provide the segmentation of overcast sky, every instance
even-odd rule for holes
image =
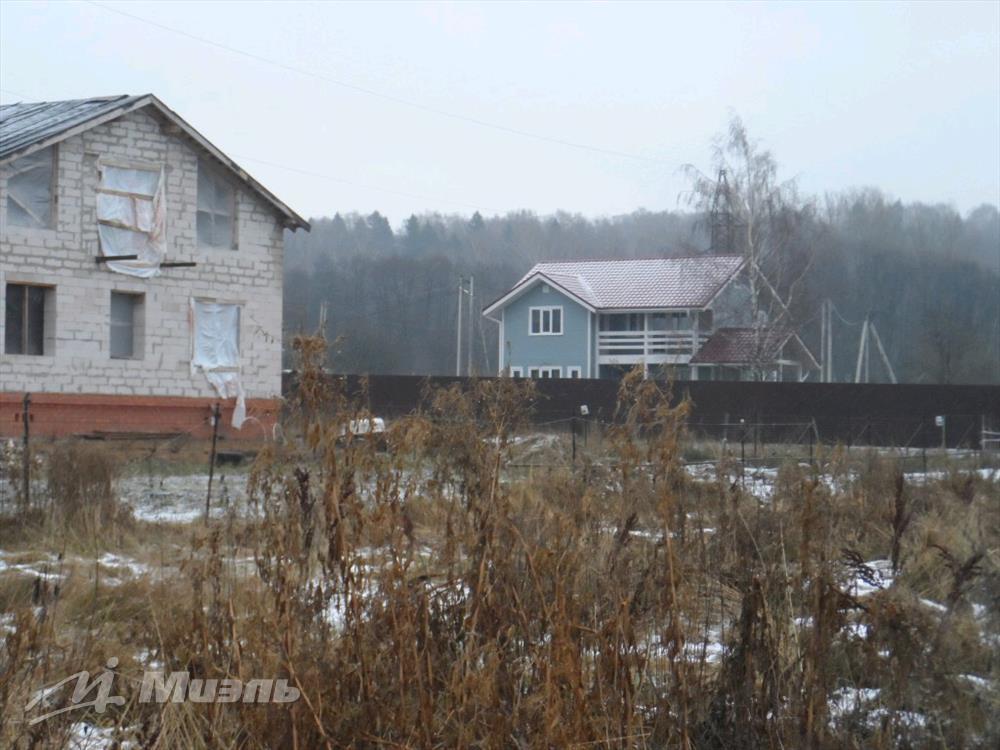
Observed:
[[[708,166],[711,141],[735,111],[807,194],[874,185],[905,201],[945,202],[965,212],[984,202],[1000,204],[1000,3],[651,3],[397,4],[146,2],[4,2],[0,3],[0,101],[66,99],[108,94],[153,92],[301,213],[310,216],[379,209],[397,225],[412,212],[574,211],[593,216],[676,207],[685,183],[679,165]]]

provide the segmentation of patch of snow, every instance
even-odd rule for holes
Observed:
[[[863,706],[877,700],[880,694],[880,690],[876,688],[859,688],[845,687],[834,691],[830,696],[828,703],[831,718],[838,718],[858,710]]]
[[[132,506],[136,518],[145,521],[184,524],[203,519],[208,482],[208,474],[194,474],[151,478],[140,476],[127,477],[119,482],[118,490],[121,501]],[[245,496],[247,478],[246,474],[216,474],[213,480],[211,511],[213,517],[224,515],[231,506],[244,515],[249,514]]]
[[[880,690],[876,688],[861,688],[845,687],[832,692],[828,702],[831,724],[852,714],[860,715],[869,728],[877,728],[890,713],[889,709],[877,704],[880,697]],[[924,728],[927,724],[927,718],[922,714],[911,711],[896,711],[895,716],[900,725],[909,728]]]
[[[148,670],[157,671],[163,670],[164,666],[163,662],[160,660],[152,658],[153,656],[151,651],[147,649],[141,649],[136,654],[136,660]]]
[[[879,559],[870,561],[863,564],[872,572],[871,580],[867,580],[856,573],[847,586],[847,593],[856,597],[862,597],[890,587],[893,581],[892,564],[890,560]]]
[[[52,572],[47,569],[47,563],[40,561],[33,564],[24,563],[18,564],[9,564],[0,560],[0,573],[10,571],[33,577],[39,578],[44,581],[61,581],[65,578],[65,574]],[[32,565],[43,567],[41,569]]]
[[[101,565],[109,568],[122,569],[127,570],[133,577],[138,578],[148,574],[150,570],[146,564],[139,562],[133,558],[121,556],[110,553],[105,553],[97,560]]]
[[[847,623],[845,630],[849,637],[857,638],[863,640],[868,640],[870,629],[867,624],[852,621]]]
[[[939,603],[929,599],[923,598],[919,600],[922,605],[930,608],[942,613],[947,612],[947,607]]]
[[[138,743],[128,739],[123,739],[117,727],[101,727],[85,722],[75,722],[70,729],[70,737],[64,750],[112,750],[112,748],[123,750],[128,750],[139,747]],[[121,731],[128,732],[131,730],[126,729]]]
[[[972,674],[961,674],[960,677],[969,682],[977,688],[988,689],[991,685],[991,680]]]
[[[957,469],[953,471],[945,470],[930,470],[926,472],[908,472],[904,474],[905,480],[912,484],[926,484],[930,482],[946,480],[950,475],[965,476],[977,476],[987,481],[1000,483],[1000,469],[994,468],[981,468],[972,470],[962,469]]]

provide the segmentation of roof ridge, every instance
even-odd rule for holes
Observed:
[[[114,95],[100,96],[69,99],[39,100],[30,101],[24,100],[15,102],[11,102],[0,106],[5,107],[19,106],[19,107],[76,103],[91,102],[110,102],[132,97],[141,97],[146,95],[118,94]]]
[[[742,259],[742,255],[734,253],[733,254],[696,253],[681,255],[669,255],[625,257],[574,258],[536,261],[535,266],[548,264],[571,263],[610,262],[621,262],[651,260],[675,260],[709,258],[737,258]]]

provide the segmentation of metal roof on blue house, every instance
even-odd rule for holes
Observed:
[[[538,279],[546,280],[594,310],[688,308],[699,308],[708,305],[716,295],[744,267],[744,259],[738,255],[700,255],[696,256],[632,259],[555,261],[538,263],[509,291],[484,310],[487,314],[511,301]]]

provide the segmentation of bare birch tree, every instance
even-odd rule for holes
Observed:
[[[691,190],[683,196],[687,203],[707,216],[713,210],[728,210],[731,215],[731,247],[712,249],[743,255],[746,261],[747,282],[749,286],[750,325],[754,333],[754,360],[752,364],[755,378],[762,379],[773,356],[776,340],[788,331],[795,331],[812,311],[803,291],[804,281],[812,259],[810,232],[816,228],[814,204],[801,200],[794,180],[780,181],[774,155],[751,138],[743,121],[734,114],[725,133],[716,138],[712,151],[712,174],[706,174],[689,164],[683,168],[692,183]]]

